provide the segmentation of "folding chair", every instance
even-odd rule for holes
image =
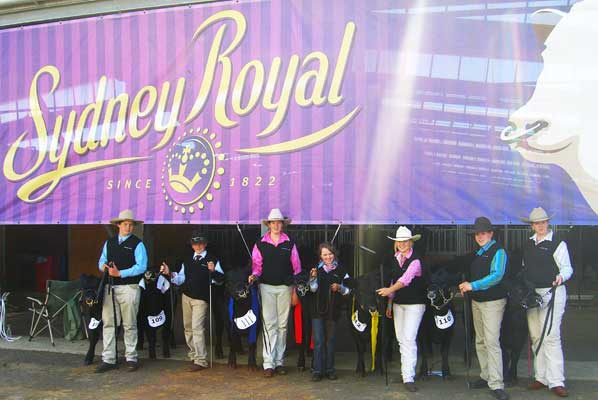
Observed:
[[[69,305],[74,306],[78,309],[78,304],[82,293],[80,280],[70,281],[66,281],[48,280],[46,284],[46,295],[43,302],[38,299],[27,297],[31,302],[31,307],[29,309],[32,313],[31,325],[29,335],[29,341],[47,329],[48,329],[52,345],[55,346],[52,329],[52,323]]]

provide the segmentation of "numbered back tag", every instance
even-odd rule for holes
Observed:
[[[357,311],[353,313],[352,317],[352,321],[353,325],[357,331],[362,332],[364,332],[367,327],[367,324],[360,321],[359,320],[357,315]]]
[[[450,309],[449,309],[447,314],[443,316],[437,316],[439,315],[434,316],[436,326],[440,329],[447,329],[452,326],[454,322],[454,318],[452,313]]]
[[[93,316],[89,322],[88,327],[91,330],[93,330],[97,328],[101,322],[101,320],[96,320]]]
[[[165,321],[165,313],[163,309],[157,316],[147,316],[149,326],[154,328],[163,325]]]
[[[233,319],[238,329],[243,330],[244,330],[250,327],[256,323],[257,319],[257,318],[251,309],[243,316],[238,318]]]

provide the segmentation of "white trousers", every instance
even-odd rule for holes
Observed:
[[[425,309],[425,304],[393,304],[393,318],[396,336],[398,342],[400,347],[401,363],[401,372],[404,383],[414,382],[417,362],[417,344],[416,340],[418,331]]]
[[[262,304],[263,332],[263,369],[273,369],[284,364],[284,355],[286,347],[286,341],[288,321],[291,302],[292,287],[283,285],[277,285],[259,284]]]
[[[555,294],[554,313],[550,334],[544,337],[543,341],[538,354],[534,359],[534,363],[535,379],[551,388],[559,386],[565,386],[564,360],[561,343],[561,324],[565,309],[567,297],[566,287],[561,285],[557,287]],[[540,340],[548,307],[536,308],[528,310],[527,315],[528,326],[532,345],[532,350],[534,352]],[[551,289],[548,288],[535,289],[537,293],[543,296]],[[546,301],[549,299],[545,297]]]
[[[102,310],[103,332],[103,348],[102,359],[104,363],[115,364],[117,356],[115,350],[115,325],[120,325],[121,319],[124,330],[125,356],[127,361],[131,361],[136,362],[138,357],[136,348],[137,344],[137,315],[139,307],[141,293],[141,289],[138,284],[132,284],[128,285],[118,285],[112,286],[114,294],[117,321],[114,321],[114,311],[112,299],[112,293],[109,293],[109,287],[106,285]]]

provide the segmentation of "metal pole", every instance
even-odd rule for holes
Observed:
[[[118,325],[117,314],[116,310],[115,297],[113,285],[113,278],[111,275],[109,278],[109,291],[111,294],[112,304],[113,308],[114,330],[115,353],[115,365],[118,365],[118,349],[117,345],[118,337]],[[110,264],[113,265],[113,263]]]
[[[469,295],[466,291],[463,295],[464,303],[463,302],[464,318],[465,344],[466,364],[466,383],[468,388],[470,388],[470,371],[471,361],[470,336],[469,327],[470,321],[469,317],[470,313],[469,302]]]
[[[210,368],[214,367],[213,366],[213,355],[212,334],[212,281],[210,277],[209,288],[209,329],[210,351]]]
[[[339,221],[338,227],[337,228],[330,243],[333,244],[341,227],[342,223],[342,221]]]
[[[385,373],[385,378],[386,388],[389,384],[388,379],[388,375],[386,347],[386,316],[383,310],[381,317],[382,319],[382,333],[381,337],[382,341],[381,346],[382,358],[382,362]],[[380,275],[380,280],[381,288],[385,287],[384,284],[384,276],[383,271],[384,267],[382,263],[379,265]]]
[[[250,260],[252,255],[241,229],[238,222],[236,224],[237,228],[247,252],[250,258]]]

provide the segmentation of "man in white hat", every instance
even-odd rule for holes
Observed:
[[[494,239],[494,229],[489,219],[485,217],[477,217],[474,223],[473,231],[475,240],[480,248],[476,253],[468,271],[469,281],[462,282],[459,287],[462,294],[470,292],[472,300],[472,312],[475,334],[476,352],[480,366],[480,379],[470,383],[470,388],[477,389],[489,388],[493,396],[498,400],[506,400],[510,397],[504,390],[502,354],[500,346],[500,330],[507,299],[507,292],[501,283],[505,275],[507,262],[507,255],[504,249]]]
[[[284,217],[280,209],[276,208],[270,211],[268,218],[262,221],[270,230],[254,245],[252,253],[252,273],[247,280],[252,283],[259,278],[260,282],[259,286],[261,295],[264,330],[263,365],[265,377],[272,377],[275,373],[284,376],[287,372],[284,366],[284,355],[286,347],[287,325],[291,302],[293,276],[301,273],[301,264],[296,244],[282,231],[284,226],[292,221]]]
[[[542,337],[544,324],[549,307],[551,292],[554,297],[552,323],[552,327],[549,334],[545,335],[534,361],[535,381],[529,386],[529,390],[548,388],[559,397],[568,397],[568,392],[565,386],[564,361],[561,342],[560,327],[566,304],[567,293],[565,283],[572,275],[573,271],[568,250],[566,243],[555,235],[548,225],[551,218],[542,207],[533,208],[528,218],[522,217],[522,221],[531,224],[534,234],[523,248],[524,278],[534,286],[536,291],[543,299],[544,306],[528,309],[527,314],[529,331],[534,352]]]
[[[131,210],[120,211],[118,218],[109,221],[118,227],[118,235],[107,240],[104,245],[98,265],[101,272],[107,271],[112,284],[106,286],[102,311],[103,333],[103,345],[102,362],[96,369],[96,373],[102,373],[116,368],[117,355],[115,351],[116,347],[115,327],[122,321],[124,332],[125,351],[127,370],[132,372],[138,369],[137,340],[137,314],[139,306],[141,293],[139,282],[147,267],[147,254],[146,249],[141,239],[132,234],[135,224],[142,222],[135,219]],[[109,289],[113,290],[117,321],[114,320],[114,311],[112,299],[112,293],[108,293]]]

